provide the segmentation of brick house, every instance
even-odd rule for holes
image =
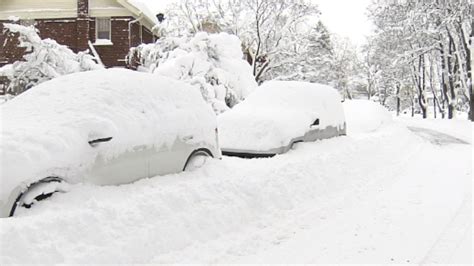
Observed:
[[[41,38],[51,38],[61,44],[66,45],[75,52],[88,50],[98,56],[106,67],[121,66],[126,66],[125,58],[130,48],[140,44],[153,42],[157,37],[153,27],[159,23],[157,16],[153,14],[141,3],[134,0],[50,0],[46,1],[32,0],[0,0],[0,66],[16,61],[21,59],[24,51],[18,47],[18,41],[14,38],[8,37],[3,31],[3,22],[12,23],[12,19],[23,25],[35,25]]]

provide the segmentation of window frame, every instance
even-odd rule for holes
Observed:
[[[95,20],[95,35],[96,41],[99,40],[105,40],[112,41],[111,38],[112,26],[111,28],[112,21],[110,17],[96,17]],[[107,20],[108,22],[108,37],[107,39],[99,38],[99,32],[98,21],[100,20]]]

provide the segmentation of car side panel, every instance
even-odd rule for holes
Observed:
[[[318,126],[312,126],[310,130],[305,134],[303,138],[305,142],[320,140],[335,137],[340,135],[344,135],[342,134],[342,130],[338,127],[328,126],[327,127],[322,129]]]
[[[195,148],[195,146],[184,142],[178,139],[177,138],[171,147],[162,147],[159,152],[153,153],[150,158],[150,176],[161,175],[181,172],[186,161],[188,157],[192,152]]]
[[[86,182],[88,182],[99,185],[115,185],[129,183],[142,178],[149,177],[149,164],[151,155],[156,152],[153,148],[148,148],[144,146],[138,146],[114,158],[108,159],[104,158],[102,155],[98,155],[97,159],[93,167],[86,173],[84,178]]]

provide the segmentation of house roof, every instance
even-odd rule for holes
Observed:
[[[34,0],[0,0],[0,20],[11,20],[13,16],[22,19],[41,19],[72,18],[77,17],[77,0],[40,1]],[[89,0],[89,13],[91,17],[110,16],[132,16],[139,20],[143,25],[151,30],[159,23],[154,13],[142,2],[135,0],[103,0],[99,1]]]
[[[155,25],[159,24],[159,22],[154,13],[149,9],[147,5],[142,2],[135,0],[115,0],[119,3],[133,13],[137,19],[143,18],[143,19],[142,23],[151,30],[152,30]]]

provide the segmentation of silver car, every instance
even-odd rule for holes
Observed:
[[[217,139],[217,124],[214,112],[204,101],[198,90],[181,82],[151,74],[119,69],[110,69],[78,73],[60,77],[36,86],[1,106],[2,117],[0,151],[0,217],[12,216],[21,207],[28,208],[37,201],[46,198],[59,191],[64,191],[68,184],[84,182],[100,185],[115,185],[133,182],[139,179],[159,175],[174,173],[199,167],[209,158],[221,158],[221,153]]]
[[[269,81],[260,86],[242,102],[218,117],[220,145],[224,155],[250,158],[255,157],[268,157],[288,152],[295,143],[321,140],[346,134],[346,124],[340,95],[334,88],[324,85],[306,82],[286,81]]]

